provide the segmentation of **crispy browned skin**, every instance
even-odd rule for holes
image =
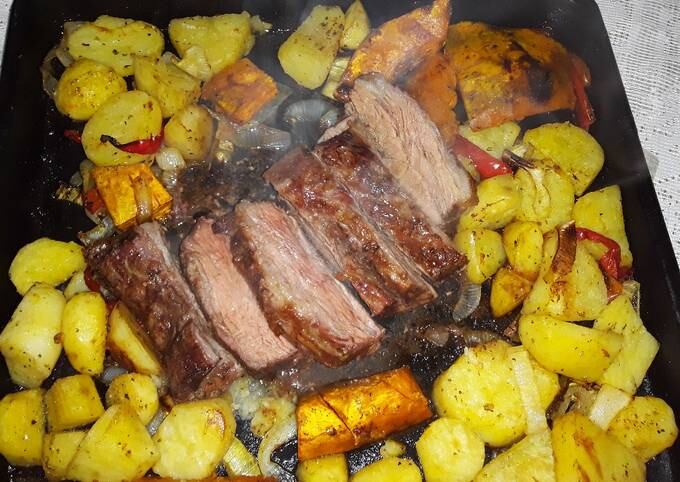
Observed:
[[[430,418],[432,414],[427,400],[408,367],[404,367],[337,386],[324,389],[320,393],[302,398],[297,406],[298,444],[298,459],[302,461],[326,455],[342,453],[382,439],[390,434],[407,428]]]
[[[472,129],[480,129],[497,125],[510,120],[520,120],[532,115],[563,109],[574,109],[575,96],[570,77],[570,64],[568,53],[562,45],[539,31],[528,29],[503,29],[476,22],[461,22],[450,27],[447,48],[458,78],[459,89]]]
[[[457,83],[455,71],[448,57],[438,52],[421,63],[409,76],[405,84],[405,91],[414,98],[438,128],[447,145],[451,145],[457,133],[458,123],[453,110],[457,102],[456,82]]]
[[[368,37],[354,53],[344,74],[336,94],[337,99],[347,102],[350,89],[357,78],[368,73],[380,73],[390,82],[406,74],[422,61],[440,49],[446,40],[447,30],[451,13],[449,0],[435,0],[430,7],[418,8],[402,16],[385,23]]]
[[[216,109],[224,114],[232,121],[238,123],[244,123],[250,121],[258,111],[273,99],[279,93],[275,82],[270,76],[260,69],[247,58],[243,58],[230,66],[226,67],[215,75],[204,85],[201,98],[214,105]]]

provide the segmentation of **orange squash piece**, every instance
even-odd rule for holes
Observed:
[[[353,435],[337,413],[333,411],[318,393],[301,399],[297,407],[296,412],[298,431],[298,456],[301,461],[312,459],[320,456],[345,452],[355,448],[355,440]]]

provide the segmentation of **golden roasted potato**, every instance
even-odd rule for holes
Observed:
[[[519,325],[519,334],[521,342],[529,352],[541,365],[550,371],[564,375],[579,381],[594,382],[598,381],[620,351],[623,345],[623,337],[616,333],[598,330],[563,321],[544,315],[525,315],[520,318]]]
[[[286,397],[265,397],[260,400],[260,406],[255,412],[250,422],[251,431],[257,436],[262,437],[279,421],[295,413],[296,407],[294,403]]]
[[[63,292],[66,299],[68,300],[78,293],[88,292],[90,290],[85,280],[84,270],[82,270],[77,272],[72,276]]]
[[[198,100],[201,92],[201,82],[172,63],[160,58],[145,57],[135,56],[134,61],[134,76],[136,89],[145,92],[157,100],[164,118],[170,117],[187,106]]]
[[[616,440],[613,436],[609,435],[592,422],[584,415],[577,412],[570,412],[554,420],[553,426],[552,440],[555,463],[556,482],[581,482],[585,481],[596,482],[624,481],[629,482],[643,482],[645,478],[645,466],[630,450]]]
[[[369,35],[371,28],[370,21],[362,3],[361,0],[355,0],[349,7],[345,13],[344,29],[340,41],[340,48],[353,50],[358,48],[365,38]]]
[[[74,295],[66,304],[62,316],[62,341],[65,353],[71,364],[78,372],[94,376],[103,372],[107,332],[107,318],[108,312],[105,300],[99,293],[90,291]]]
[[[498,270],[493,278],[491,287],[490,304],[493,317],[500,317],[510,312],[520,305],[528,295],[533,283],[517,273],[512,269],[506,266]]]
[[[49,376],[57,362],[62,350],[62,346],[59,339],[62,324],[61,320],[65,304],[65,300],[61,292],[49,286],[38,284],[29,290],[20,303],[0,335],[0,351],[3,355],[11,378],[16,384],[30,388],[37,388]]]
[[[616,415],[609,426],[608,433],[612,435],[645,462],[673,445],[678,435],[678,429],[672,408],[663,400],[655,397],[634,397],[632,401]]]
[[[0,401],[0,452],[10,464],[20,466],[40,465],[41,461],[43,444],[43,437],[45,433],[45,415],[43,403],[44,390],[40,389],[32,389],[6,395]]]
[[[297,465],[296,475],[299,482],[347,482],[349,479],[347,462],[344,454],[335,454],[321,457],[301,462]]]
[[[392,439],[387,439],[380,448],[379,452],[382,458],[393,457],[400,457],[404,455],[406,451],[406,446],[402,443]]]
[[[92,378],[87,375],[80,374],[57,379],[45,395],[45,399],[48,427],[50,432],[58,432],[84,426],[97,420],[105,411]]]
[[[130,405],[138,416],[141,422],[145,425],[149,423],[159,409],[159,400],[157,388],[150,376],[137,373],[123,374],[113,379],[106,393],[105,398],[107,406],[111,406],[117,404],[126,404]]]
[[[434,384],[432,398],[440,416],[453,418],[461,421],[478,433],[484,442],[494,447],[506,446],[523,435],[527,427],[527,419],[509,357],[510,345],[502,341],[495,341],[472,348],[468,348],[456,362],[437,378]],[[545,409],[551,404],[559,389],[558,376],[543,369],[532,358],[531,362],[534,370],[534,379],[539,392],[541,406]]]
[[[568,177],[557,167],[548,169],[533,168],[529,169],[520,169],[516,172],[515,177],[521,201],[517,216],[517,221],[533,222],[539,225],[544,234],[566,223],[571,220],[574,201],[574,189]]]
[[[506,226],[503,231],[503,244],[508,260],[514,271],[528,280],[535,280],[540,270],[543,253],[543,234],[540,228],[536,223],[517,221]]]
[[[529,158],[544,166],[559,166],[567,175],[574,187],[575,194],[579,196],[583,193],[595,178],[602,168],[604,161],[604,152],[596,140],[586,131],[569,123],[559,123],[545,124],[524,133],[523,141],[530,149]]]
[[[513,147],[521,131],[519,124],[512,122],[506,122],[496,126],[483,129],[473,130],[468,123],[459,127],[459,134],[495,158],[500,159],[504,151]]]
[[[467,257],[468,261],[466,269],[468,278],[472,283],[480,284],[493,275],[506,262],[506,256],[503,248],[502,237],[497,232],[485,229],[460,230],[454,237],[453,242],[456,249]]]
[[[415,463],[410,460],[405,458],[390,457],[372,463],[361,469],[350,478],[351,482],[392,482],[396,481],[403,482],[422,482],[422,477],[420,471]]]
[[[215,131],[214,122],[208,111],[203,107],[193,104],[178,112],[169,120],[164,129],[164,141],[167,146],[178,149],[187,163],[205,160],[209,153],[213,140]]]
[[[46,478],[51,481],[58,481],[65,480],[68,466],[75,455],[79,446],[87,432],[85,431],[74,431],[70,432],[66,432],[46,433],[43,442],[42,465]]]
[[[155,26],[145,22],[135,20],[119,18],[104,15],[99,17],[93,22],[87,22],[66,36],[66,45],[69,52],[75,59],[85,58],[93,60],[113,68],[121,76],[133,75],[133,55],[158,57],[163,51],[165,42],[162,32]]]
[[[250,16],[246,11],[239,14],[227,14],[210,17],[193,17],[174,19],[169,23],[168,32],[172,43],[183,59],[191,54],[190,49],[198,47],[202,50],[213,74],[234,63],[249,52],[255,41],[250,22]]]
[[[465,210],[459,219],[458,230],[483,228],[494,230],[501,228],[511,222],[520,208],[520,197],[518,189],[512,174],[507,174],[485,179],[477,185],[477,195],[478,201],[476,205]]]
[[[497,482],[526,481],[555,482],[555,472],[550,430],[546,430],[534,434],[530,434],[488,463],[474,479],[475,482]]]
[[[604,430],[607,430],[611,422],[617,414],[631,402],[632,398],[631,394],[625,392],[608,384],[603,384],[600,388],[588,412],[588,417],[597,425]]]
[[[262,475],[256,458],[248,450],[238,438],[234,438],[222,460],[229,476],[258,476]]]
[[[577,200],[574,206],[573,215],[577,227],[586,228],[601,234],[617,242],[621,250],[621,266],[631,267],[633,260],[625,230],[623,211],[620,186],[614,185],[586,194]],[[598,259],[603,255],[606,249],[600,243],[584,240],[584,243],[593,256]]]
[[[23,296],[35,283],[42,283],[54,287],[66,281],[76,272],[84,269],[86,265],[81,246],[73,242],[66,242],[58,241],[47,238],[40,238],[22,247],[15,256],[9,268],[9,275],[18,292]]]
[[[225,399],[211,399],[176,404],[160,426],[154,437],[160,456],[153,466],[154,472],[162,477],[171,477],[175,479],[200,479],[210,476],[234,439],[236,425],[229,402]]]
[[[76,61],[67,68],[59,79],[55,93],[54,101],[57,108],[61,113],[75,120],[81,121],[88,120],[111,96],[127,91],[127,86],[125,80],[115,70],[108,66],[88,59],[82,59]]]
[[[429,425],[415,444],[419,459],[427,482],[470,482],[482,468],[485,458],[485,450],[484,443],[475,432],[459,421],[451,418],[440,418]]]
[[[310,14],[281,46],[278,52],[278,58],[285,73],[295,80],[299,84],[310,89],[315,89],[322,86],[328,75],[339,48],[344,26],[345,17],[341,9],[336,6],[329,6],[317,5],[312,10]]]
[[[67,470],[67,478],[71,480],[98,481],[102,482],[128,480],[133,480],[143,477],[159,457],[158,450],[144,426],[131,408],[126,405],[114,405],[92,426],[80,444],[76,453]],[[183,459],[186,465],[187,459]]]
[[[117,147],[101,136],[110,136],[121,144],[148,139],[160,135],[162,128],[162,113],[158,102],[146,93],[138,90],[135,90],[119,94],[110,98],[90,119],[85,126],[82,136],[82,144],[88,158],[97,166],[112,166],[137,163],[150,160],[152,156],[125,152]]]

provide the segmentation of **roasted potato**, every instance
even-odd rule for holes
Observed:
[[[466,267],[466,272],[469,280],[474,283],[480,284],[493,275],[506,262],[506,256],[503,248],[502,237],[497,232],[485,229],[472,229],[470,230],[461,230],[454,237],[453,242],[456,249],[467,257],[468,263]]]
[[[520,197],[520,206],[517,212],[517,220],[520,221],[537,223],[544,234],[571,220],[574,203],[574,189],[570,180],[558,167],[547,169],[532,168],[528,169],[520,169],[514,174]]]
[[[73,480],[97,481],[104,482],[110,481],[133,480],[144,476],[159,457],[159,452],[146,429],[132,409],[126,405],[114,405],[92,426],[80,444],[76,453],[67,470],[67,478]]]
[[[0,448],[0,452],[10,464],[20,466],[40,465],[41,461],[43,444],[43,437],[45,433],[45,415],[43,403],[44,391],[40,389],[32,389],[6,395],[0,401]]]
[[[574,324],[543,315],[525,315],[520,318],[519,325],[519,335],[522,343],[533,357],[544,367],[553,372],[565,375],[576,380],[588,382],[595,382],[599,380],[620,351],[623,345],[623,337],[616,333],[603,331]]]
[[[111,166],[137,163],[150,160],[152,156],[125,152],[115,146],[102,136],[110,136],[121,144],[147,139],[160,135],[162,128],[162,114],[158,101],[144,92],[138,90],[134,90],[113,96],[92,116],[85,126],[82,136],[82,144],[88,159],[98,166]]]
[[[165,42],[162,32],[155,26],[145,22],[102,15],[93,22],[87,22],[66,36],[66,45],[69,52],[75,59],[87,58],[113,68],[120,76],[133,75],[133,55],[159,57],[163,51]]]
[[[191,49],[197,47],[202,49],[213,75],[229,65],[234,63],[249,52],[255,42],[250,23],[250,16],[246,11],[239,14],[227,14],[210,17],[194,17],[174,19],[169,23],[168,31],[172,44],[183,59],[191,53]]]
[[[500,317],[510,312],[520,305],[528,295],[533,283],[517,273],[512,269],[506,266],[498,270],[493,278],[491,287],[490,306],[494,317]]]
[[[80,374],[57,379],[47,392],[45,398],[48,427],[50,432],[58,432],[84,426],[96,420],[105,412],[93,380],[90,376]]]
[[[596,140],[586,131],[569,123],[554,123],[541,125],[524,133],[523,141],[530,149],[529,158],[544,166],[559,166],[567,175],[574,187],[575,194],[580,197],[595,178],[602,168],[604,161],[604,152]]]
[[[536,223],[517,221],[506,226],[503,231],[503,244],[508,260],[514,271],[528,280],[535,280],[540,270],[543,253],[543,234],[540,228]]]
[[[422,482],[422,477],[420,471],[415,463],[408,459],[404,458],[390,457],[372,463],[363,468],[351,477],[351,482],[392,482],[396,481],[403,482]]]
[[[301,462],[297,465],[296,475],[299,482],[347,482],[349,479],[347,462],[344,454],[337,454],[322,457]]]
[[[68,300],[77,294],[90,291],[90,289],[85,281],[84,270],[82,270],[77,272],[72,276],[63,292],[66,299]]]
[[[598,391],[594,401],[589,410],[588,417],[597,425],[604,430],[607,430],[615,416],[631,402],[632,398],[631,394],[625,392],[608,384],[603,384]]]
[[[339,48],[344,26],[345,17],[341,9],[336,6],[330,6],[316,5],[308,16],[298,28],[280,47],[278,53],[278,58],[285,73],[295,80],[298,84],[310,89],[315,89],[322,86],[328,75]]]
[[[340,48],[352,50],[357,49],[369,34],[371,29],[370,21],[361,0],[355,0],[349,7],[345,13],[344,29],[340,41]]]
[[[108,66],[89,59],[82,59],[76,61],[67,68],[59,79],[55,93],[54,101],[57,108],[61,113],[75,120],[80,121],[88,120],[109,98],[117,94],[127,91],[127,86],[124,78],[119,75],[115,70]]]
[[[387,439],[380,448],[379,452],[382,458],[393,457],[400,457],[404,455],[406,451],[406,446],[402,443],[392,439]]]
[[[162,477],[171,477],[175,479],[200,479],[210,476],[234,439],[236,425],[229,402],[225,399],[211,399],[176,404],[160,426],[154,437],[160,456],[153,466],[154,472]]]
[[[535,434],[530,434],[504,452],[495,457],[492,461],[488,463],[474,479],[475,482],[493,482],[526,481],[555,482],[555,476],[554,461],[552,448],[551,435],[549,429]]]
[[[164,118],[170,117],[184,108],[198,100],[201,92],[201,82],[172,63],[160,58],[145,57],[135,56],[134,61],[134,76],[136,89],[145,92],[157,100]]]
[[[500,159],[504,151],[512,148],[521,131],[519,124],[512,122],[506,122],[496,126],[477,130],[473,130],[468,123],[459,127],[459,134],[495,158]]]
[[[477,195],[478,201],[476,205],[464,211],[460,218],[458,226],[458,230],[483,228],[493,230],[501,228],[511,222],[520,208],[520,197],[514,177],[510,174],[484,179],[477,187]]]
[[[527,427],[527,419],[509,357],[510,345],[502,341],[495,341],[480,346],[466,349],[465,353],[450,367],[437,378],[434,384],[432,398],[440,416],[458,419],[480,435],[484,442],[494,447],[506,446],[523,435]],[[558,377],[531,360],[534,371],[534,379],[539,392],[541,406],[545,409],[550,405],[559,390]]]
[[[62,346],[59,339],[62,324],[61,320],[65,304],[65,300],[61,292],[49,286],[38,284],[29,290],[20,303],[0,335],[0,351],[5,359],[11,379],[18,385],[30,388],[37,388],[49,376],[57,362],[61,352]]]
[[[429,425],[415,444],[419,459],[427,482],[470,482],[482,468],[485,458],[485,450],[484,443],[475,432],[459,421],[449,418],[440,418]]]
[[[619,186],[614,185],[586,194],[577,200],[574,206],[573,215],[577,227],[587,228],[612,239],[619,244],[621,251],[621,266],[631,267],[633,260],[625,230],[621,193]],[[605,248],[600,244],[585,240],[584,243],[593,256],[598,259],[604,254]]]
[[[210,150],[213,140],[215,131],[214,122],[208,111],[203,107],[193,104],[180,111],[169,120],[164,129],[164,141],[167,146],[177,148],[186,162],[190,163],[205,160]]]
[[[66,304],[62,316],[62,341],[65,352],[72,366],[79,372],[94,376],[102,373],[104,364],[107,330],[107,318],[108,312],[105,300],[99,293],[91,291],[74,295]]]
[[[250,422],[251,431],[257,436],[262,437],[279,421],[289,416],[294,414],[296,407],[292,401],[285,397],[265,397],[260,400],[259,406],[252,418]]]
[[[105,398],[107,406],[111,406],[117,404],[129,404],[138,416],[141,422],[145,425],[149,423],[159,409],[159,400],[157,388],[150,376],[137,373],[123,374],[113,379],[106,393]]]
[[[222,460],[229,476],[258,476],[262,475],[256,458],[248,450],[238,438],[234,438]]]
[[[46,433],[43,440],[42,465],[46,478],[51,481],[58,481],[65,480],[68,467],[76,453],[80,444],[86,435],[87,431],[74,431],[70,432]]]
[[[628,448],[617,441],[613,436],[609,435],[592,422],[584,415],[577,412],[570,412],[554,420],[552,434],[552,440],[555,463],[556,482],[583,481],[599,482],[612,481],[641,482],[645,481],[645,467]]]
[[[40,238],[22,247],[15,256],[9,268],[9,275],[18,292],[23,296],[35,283],[42,283],[54,287],[65,282],[75,273],[85,268],[85,261],[81,246],[73,242],[66,242],[58,241],[47,238]]]
[[[609,426],[608,433],[612,435],[645,462],[673,445],[678,435],[678,429],[672,408],[663,400],[655,397],[636,397],[616,415]]]

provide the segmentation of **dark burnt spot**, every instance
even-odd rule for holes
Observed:
[[[528,93],[535,101],[543,103],[549,101],[553,92],[553,82],[549,71],[544,68],[540,63],[529,56],[527,68]]]

